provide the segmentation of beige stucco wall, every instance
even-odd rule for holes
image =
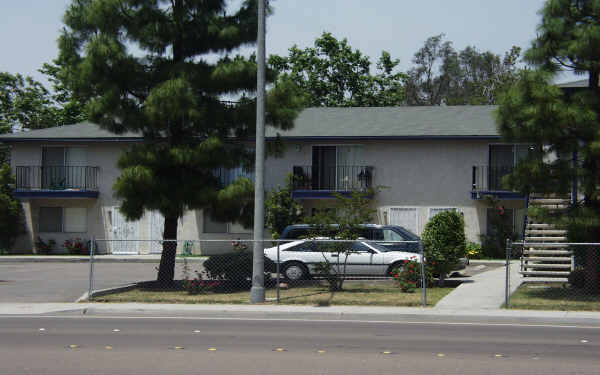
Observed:
[[[413,207],[417,209],[417,233],[421,233],[429,219],[429,210],[433,207],[457,207],[464,215],[468,240],[479,241],[479,235],[485,232],[486,208],[484,202],[472,200],[470,194],[472,165],[487,165],[489,142],[482,140],[467,141],[445,140],[398,140],[394,141],[330,142],[286,142],[283,156],[279,158],[269,157],[266,162],[265,181],[267,191],[284,184],[286,176],[292,172],[293,165],[312,165],[312,145],[342,145],[359,144],[364,146],[364,165],[373,165],[373,185],[386,187],[376,195],[372,206],[377,210],[376,222],[384,224],[387,211],[392,207]],[[98,199],[52,199],[48,198],[23,200],[23,204],[28,232],[17,241],[15,251],[31,252],[34,239],[39,235],[45,239],[54,238],[60,246],[65,239],[74,237],[112,239],[115,211],[120,202],[113,196],[112,187],[120,172],[116,166],[119,156],[129,147],[130,143],[103,142],[93,143],[62,144],[87,148],[88,165],[99,167],[98,185],[99,195]],[[88,232],[79,234],[61,233],[38,233],[37,220],[39,208],[49,206],[72,207],[87,207]],[[229,224],[228,233],[205,233],[202,211],[188,211],[179,222],[178,238],[184,240],[215,239],[251,239],[251,232]],[[17,143],[12,146],[12,166],[27,165],[41,165],[41,155],[43,143]],[[194,243],[193,249],[195,253],[213,253],[231,246],[227,243],[206,243]],[[139,222],[137,236],[141,239],[150,239],[150,215],[146,214]],[[305,208],[330,206],[333,200],[304,200]],[[523,201],[507,201],[505,205],[509,208],[523,207]],[[151,249],[150,243],[141,243],[138,250],[143,253]],[[109,250],[104,242],[99,242],[99,252]]]
[[[476,201],[471,198],[472,169],[473,165],[488,165],[488,141],[484,140],[403,140],[379,141],[319,142],[287,142],[283,158],[268,158],[265,178],[268,190],[283,182],[287,174],[292,173],[292,165],[312,165],[312,145],[363,145],[364,165],[374,166],[373,185],[385,187],[374,197],[373,208],[377,209],[376,222],[384,225],[386,212],[392,207],[417,208],[417,234],[421,234],[429,219],[431,208],[442,208],[449,207],[458,208],[464,215],[468,240],[478,242],[486,229],[486,205],[484,201]],[[326,207],[332,205],[332,200],[324,199],[303,200],[308,212],[314,207]],[[514,208],[525,207],[522,200],[504,202],[507,207]]]

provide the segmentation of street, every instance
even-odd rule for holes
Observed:
[[[154,317],[38,316],[5,317],[0,317],[0,373],[4,375],[39,374],[193,374],[389,374],[393,372],[404,374],[597,374],[600,367],[600,327],[536,325],[397,322],[280,320],[191,318],[187,317],[159,318]]]

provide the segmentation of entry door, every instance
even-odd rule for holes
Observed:
[[[42,189],[51,189],[55,190],[59,189],[61,190],[66,188],[65,159],[65,149],[62,147],[44,147],[42,150],[42,161],[41,184]]]
[[[416,208],[393,207],[395,208],[390,208],[389,215],[389,219],[390,225],[398,225],[403,227],[416,234],[418,233],[417,222],[417,212]]]
[[[150,211],[148,214],[149,218],[148,219],[149,231],[148,229],[149,236],[151,240],[151,245],[149,251],[151,253],[162,253],[162,244],[164,229],[164,217],[160,212],[156,211]]]
[[[336,161],[337,155],[335,146],[313,146],[312,154],[312,190],[335,190],[336,182]]]
[[[135,240],[139,239],[139,221],[126,221],[124,216],[119,211],[118,207],[114,207],[112,210],[112,239],[117,240],[112,242],[112,254],[138,254],[140,242],[138,241],[126,241],[129,240]]]

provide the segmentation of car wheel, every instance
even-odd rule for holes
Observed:
[[[299,262],[290,262],[285,264],[282,270],[282,274],[284,278],[290,281],[295,281],[302,280],[308,278],[309,274],[306,266]]]
[[[386,276],[392,277],[391,276],[391,274],[394,269],[399,269],[400,271],[401,272],[403,268],[403,263],[401,262],[397,262],[388,267],[386,274]]]

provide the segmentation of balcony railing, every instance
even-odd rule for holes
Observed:
[[[89,190],[94,191],[98,190],[98,181],[99,167],[85,166],[16,166],[16,188],[19,190]]]
[[[373,181],[373,174],[374,168],[371,166],[364,166],[342,165],[327,167],[329,166],[316,166],[293,166],[294,183],[293,186],[294,190],[316,190],[339,191],[364,190],[372,187]]]
[[[502,182],[503,177],[513,172],[514,168],[513,166],[472,166],[472,191],[512,191],[503,185]]]

